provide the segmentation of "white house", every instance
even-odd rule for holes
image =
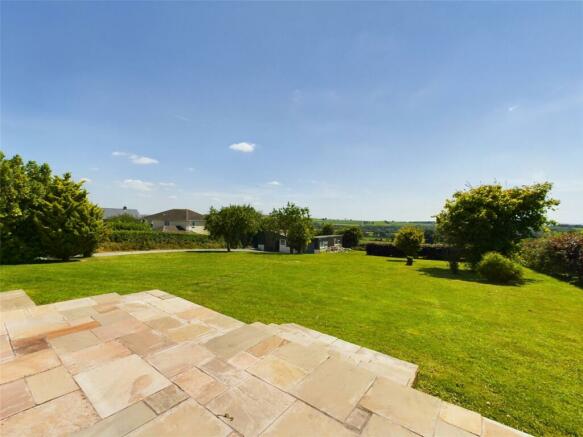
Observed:
[[[200,234],[205,234],[209,233],[205,229],[205,217],[201,214],[189,209],[173,209],[143,217],[151,225],[153,229],[169,232],[177,232],[182,231],[199,233]]]

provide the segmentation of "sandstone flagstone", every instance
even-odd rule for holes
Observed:
[[[262,437],[291,437],[304,436],[333,437],[356,437],[357,434],[347,429],[340,423],[300,401],[296,401],[293,405],[272,424],[262,435]]]
[[[79,332],[53,338],[49,340],[49,342],[55,351],[60,355],[70,353],[96,345],[102,342],[89,330],[85,330]]]
[[[5,437],[40,436],[47,437],[68,435],[81,429],[88,427],[97,422],[99,418],[90,404],[80,392],[80,390],[66,395],[16,414],[0,422],[0,436]]]
[[[93,332],[101,341],[107,341],[111,340],[146,329],[148,329],[146,325],[132,317],[111,324],[94,329]]]
[[[199,366],[207,373],[228,386],[233,386],[238,384],[247,379],[248,375],[246,372],[233,366],[218,358],[215,358]]]
[[[34,400],[24,380],[20,379],[6,384],[0,385],[0,420],[10,416],[34,406],[35,404]]]
[[[71,353],[62,355],[61,360],[70,373],[74,375],[78,373],[106,363],[115,359],[130,355],[131,351],[117,341],[111,341],[94,346]]]
[[[214,358],[214,355],[205,348],[199,345],[192,343],[182,343],[178,345],[161,351],[151,355],[146,358],[155,368],[167,377],[171,377],[183,372],[195,365],[200,365]]]
[[[245,370],[246,369],[257,362],[260,359],[244,351],[238,353],[229,359],[228,363],[237,368]]]
[[[381,416],[374,414],[373,413],[362,432],[361,436],[364,437],[419,437],[419,435]]]
[[[435,437],[475,437],[476,435],[443,421],[438,419],[436,423],[435,431],[433,435]]]
[[[362,409],[357,407],[349,415],[346,420],[346,424],[351,428],[355,429],[359,431],[362,430],[368,421],[371,415],[370,413]]]
[[[86,306],[92,306],[96,304],[95,301],[88,297],[86,298],[82,298],[64,301],[55,303],[55,307],[58,311],[62,311],[69,310]]]
[[[73,434],[74,437],[119,437],[123,436],[156,417],[156,414],[142,402],[138,402],[91,426]]]
[[[187,341],[194,340],[206,333],[208,333],[211,328],[207,326],[201,324],[195,323],[192,323],[167,331],[166,335],[170,339],[175,342],[182,342]]]
[[[58,357],[52,349],[45,349],[40,351],[14,358],[12,360],[4,362],[0,364],[0,385],[8,382],[45,371],[58,366],[61,364]]]
[[[60,366],[55,368],[26,378],[26,382],[37,405],[65,394],[73,392],[79,389],[79,388],[67,370],[62,366]]]
[[[11,346],[8,335],[0,335],[0,362],[5,360],[14,356],[14,353]]]
[[[452,404],[447,402],[442,402],[439,415],[440,419],[446,422],[464,430],[477,435],[480,435],[482,428],[482,418],[480,414],[474,412]]]
[[[307,374],[307,372],[299,367],[274,356],[267,356],[246,370],[246,371],[285,391],[288,391],[304,378]]]
[[[279,347],[285,345],[288,341],[280,337],[273,335],[260,342],[246,350],[247,352],[259,358],[264,356],[268,354]]]
[[[377,378],[374,384],[360,402],[361,406],[367,409],[417,433],[424,436],[432,436],[435,430],[435,425],[440,409],[441,400],[416,390],[406,387],[384,378]]]
[[[338,420],[344,422],[374,380],[374,376],[369,372],[346,361],[335,358],[331,358],[317,368],[293,389],[292,393],[309,404],[325,412]]]
[[[97,304],[111,304],[116,303],[121,301],[121,296],[117,293],[107,293],[105,294],[95,295],[90,298]]]
[[[0,311],[4,312],[13,310],[29,308],[35,306],[34,302],[30,298],[23,290],[13,290],[0,293]]]
[[[525,437],[529,435],[512,428],[497,422],[484,418],[483,423],[482,437]]]
[[[247,349],[255,345],[266,338],[272,336],[272,330],[260,325],[246,325],[229,332],[222,336],[214,338],[204,344],[208,349],[216,355],[224,359],[229,359],[237,353]]]
[[[315,345],[304,346],[296,343],[288,343],[277,349],[273,353],[273,355],[285,360],[307,371],[311,371],[327,359],[329,356],[328,352],[321,346]]]
[[[214,378],[201,371],[195,367],[194,367],[174,377],[173,382],[182,388],[189,395],[203,405],[204,405],[228,389],[228,387]]]
[[[75,379],[101,417],[107,417],[134,403],[139,401],[171,384],[168,380],[149,365],[137,355],[131,355],[102,365],[76,375]]]
[[[173,384],[152,395],[145,399],[145,401],[157,414],[161,414],[189,397],[185,392]]]
[[[163,332],[167,332],[168,330],[176,328],[182,326],[182,323],[178,320],[169,316],[165,316],[158,319],[153,319],[145,322],[150,328]]]
[[[220,418],[246,437],[253,437],[260,433],[293,403],[294,399],[286,393],[254,377],[250,377],[238,386],[230,389],[207,404],[207,408]]]
[[[188,400],[180,404],[134,431],[128,436],[137,437],[170,437],[196,435],[208,437],[225,437],[231,433],[231,429],[193,400]]]
[[[153,330],[147,329],[121,337],[117,340],[133,352],[141,356],[146,356],[162,349],[167,348],[175,344]]]

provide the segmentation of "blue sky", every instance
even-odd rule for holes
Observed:
[[[7,154],[50,163],[56,172],[71,171],[77,179],[85,178],[93,200],[105,207],[129,206],[145,213],[180,207],[206,212],[210,206],[246,202],[266,212],[291,200],[311,208],[313,216],[362,219],[427,220],[439,211],[447,197],[468,185],[498,181],[508,186],[547,180],[555,183],[554,195],[563,202],[553,217],[563,222],[583,223],[583,2],[306,3],[66,2],[1,2],[1,147]]]

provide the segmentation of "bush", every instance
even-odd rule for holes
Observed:
[[[442,244],[422,244],[419,252],[419,256],[431,260],[449,260],[451,251],[453,250],[450,246]],[[392,243],[366,243],[365,248],[367,255],[391,257],[405,257],[406,255]]]
[[[352,227],[347,229],[342,232],[342,246],[345,248],[353,248],[359,244],[359,240],[363,237],[362,231],[361,231],[360,227]]]
[[[522,278],[522,269],[520,265],[496,252],[488,252],[483,257],[481,261],[477,265],[476,270],[478,274],[490,282],[499,283],[514,283],[519,282]]]
[[[114,230],[123,230],[146,231],[150,231],[151,227],[149,224],[142,220],[134,217],[128,214],[124,214],[119,216],[113,217],[105,220],[105,224],[109,229]]]
[[[567,281],[583,284],[583,233],[567,232],[541,238],[526,240],[521,243],[518,256],[521,262],[528,267],[539,272],[551,275]]]
[[[99,247],[100,251],[137,250],[166,249],[193,248],[217,248],[222,247],[221,242],[213,240],[207,235],[188,233],[171,233],[147,231],[112,231],[108,235],[106,240],[102,241]]]

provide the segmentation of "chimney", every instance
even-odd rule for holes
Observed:
[[[127,206],[123,206],[123,210],[127,210]]]

